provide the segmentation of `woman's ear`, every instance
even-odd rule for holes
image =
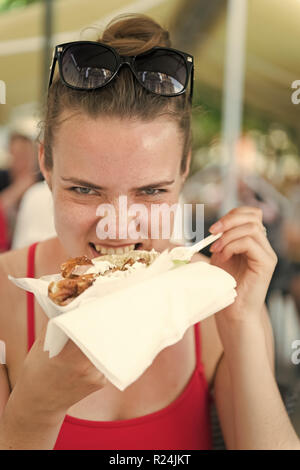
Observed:
[[[45,150],[44,143],[40,141],[39,145],[38,158],[40,170],[44,178],[47,183],[50,190],[52,190],[52,184],[51,179],[52,181],[52,176],[51,171],[47,170],[45,164]]]

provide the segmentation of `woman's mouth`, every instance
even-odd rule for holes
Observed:
[[[123,246],[113,248],[113,247],[104,246],[99,244],[95,244],[90,242],[89,245],[93,250],[95,254],[95,256],[100,255],[122,254],[127,253],[130,251],[138,249],[142,244],[140,243]]]

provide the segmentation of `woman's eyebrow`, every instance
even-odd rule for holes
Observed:
[[[61,179],[66,182],[70,182],[70,183],[86,187],[94,189],[104,190],[105,188],[94,183],[71,177],[69,178],[62,177]]]
[[[151,183],[144,185],[141,187],[134,188],[134,190],[140,190],[150,188],[157,188],[163,186],[168,186],[174,183],[175,181],[176,180],[173,180],[169,181],[163,181],[152,183]]]
[[[66,182],[69,182],[73,184],[82,186],[93,189],[103,190],[107,189],[105,187],[97,185],[97,184],[79,179],[71,177],[67,178],[63,177],[61,179]],[[133,188],[133,190],[141,190],[149,188],[156,188],[164,186],[168,186],[174,183],[175,181],[176,180],[167,181],[169,180],[165,181],[161,181],[144,185],[140,187]]]

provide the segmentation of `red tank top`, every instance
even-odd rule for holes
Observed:
[[[201,344],[198,323],[194,328],[195,333],[196,367],[188,383],[181,394],[165,408],[143,416],[131,419],[110,421],[94,421],[81,419],[66,415],[60,430],[54,449],[59,450],[147,450],[207,450],[212,448],[210,420],[210,404],[212,399],[208,387],[200,357]],[[28,338],[28,350],[32,346],[35,337],[34,316],[34,297],[32,293],[27,292]],[[34,256],[37,242],[29,247],[27,277],[34,277]]]
[[[0,253],[9,250],[8,230],[6,217],[3,209],[0,202]]]

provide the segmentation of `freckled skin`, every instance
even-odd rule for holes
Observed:
[[[117,228],[116,239],[112,241],[108,240],[104,242],[115,246],[133,243],[142,242],[141,249],[149,250],[152,248],[161,251],[170,245],[168,240],[129,240],[119,239],[118,226],[118,197],[126,194],[128,204],[144,204],[150,213],[150,204],[165,203],[171,205],[177,203],[182,185],[187,173],[179,173],[182,155],[182,138],[176,123],[169,121],[164,117],[158,118],[150,122],[135,120],[122,120],[110,117],[100,117],[93,119],[84,114],[74,116],[70,113],[67,120],[62,123],[55,135],[53,146],[53,167],[51,171],[47,171],[44,166],[43,146],[40,147],[39,158],[41,169],[52,191],[54,203],[55,225],[59,238],[66,252],[71,257],[83,255],[91,256],[90,241],[101,243],[96,234],[96,228],[100,217],[95,215],[97,207],[102,203],[114,204],[117,215]],[[104,189],[92,189],[89,194],[79,194],[69,189],[79,184],[63,181],[62,178],[75,178],[94,183]],[[161,187],[167,191],[159,194],[149,195],[137,188],[163,181],[174,181],[173,185]],[[68,115],[65,111],[63,118]]]

